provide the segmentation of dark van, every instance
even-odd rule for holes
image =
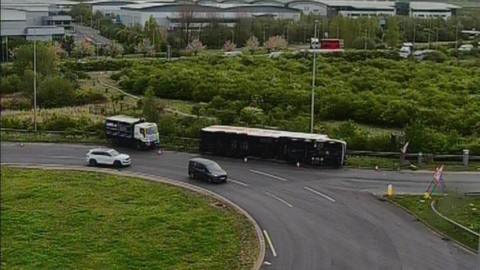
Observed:
[[[188,168],[188,172],[190,179],[195,179],[204,180],[210,183],[225,183],[227,180],[227,173],[214,161],[202,158],[194,158],[189,160]]]

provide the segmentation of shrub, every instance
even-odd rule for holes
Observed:
[[[1,126],[2,128],[21,129],[28,129],[33,128],[32,120],[28,118],[23,119],[13,116],[3,116],[0,118],[1,122]]]
[[[33,106],[30,100],[30,99],[19,96],[17,95],[12,97],[6,98],[1,98],[0,102],[1,104],[1,110],[27,110],[32,108]]]
[[[131,67],[133,62],[128,60],[108,59],[104,59],[100,60],[91,60],[83,62],[73,61],[67,61],[63,63],[63,68],[67,68],[71,70],[88,72],[95,71],[112,71],[121,70],[122,68]]]
[[[1,95],[13,93],[20,91],[20,85],[21,81],[19,76],[15,74],[8,76],[2,78],[0,82],[0,93]]]
[[[78,105],[90,104],[95,103],[104,103],[107,101],[107,97],[100,93],[96,92],[92,89],[88,89],[84,90],[81,90],[76,93],[75,98],[75,103]]]
[[[73,86],[71,82],[65,79],[58,77],[50,77],[52,78],[47,78],[41,82],[39,86],[38,97],[38,103],[40,107],[50,108],[53,107],[59,107],[73,105],[75,104],[75,92]]]

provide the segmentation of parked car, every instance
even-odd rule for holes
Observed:
[[[473,50],[474,48],[475,47],[471,44],[465,44],[461,45],[458,49],[459,51],[463,51],[468,52]]]
[[[189,160],[188,168],[188,172],[190,179],[195,179],[204,180],[210,183],[225,183],[227,180],[227,173],[214,161],[202,158],[194,158]]]
[[[120,153],[114,149],[106,148],[96,148],[90,150],[86,155],[86,159],[87,163],[91,166],[104,165],[112,165],[116,167],[120,167],[127,166],[131,165],[131,159],[129,155]]]

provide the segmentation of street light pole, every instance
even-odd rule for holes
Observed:
[[[314,127],[314,105],[315,91],[314,93],[315,88],[316,70],[316,49],[318,48],[313,48],[313,60],[312,79],[311,99],[311,107],[310,126],[310,133],[313,133]],[[315,20],[314,34],[314,38],[317,38],[317,26],[318,20]]]
[[[34,75],[33,73],[34,79],[33,84],[34,98],[33,96],[34,102],[34,113],[33,117],[34,127],[34,131],[37,132],[37,121],[36,117],[37,101],[37,94],[36,87],[37,81],[36,62],[36,39],[34,36],[34,45],[33,58],[33,63]]]

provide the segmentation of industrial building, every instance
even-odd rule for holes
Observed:
[[[1,19],[0,32],[2,37],[22,37],[28,40],[40,40],[47,41],[58,38],[62,38],[65,34],[72,30],[72,19],[69,15],[65,15],[73,5],[77,4],[76,2],[66,1],[51,1],[45,0],[40,3],[37,1],[31,0],[31,2],[23,1],[2,0],[1,13]]]
[[[228,25],[232,25],[240,19],[267,17],[281,19],[299,20],[302,14],[311,14],[329,17],[335,16],[356,17],[405,15],[418,18],[439,17],[445,19],[456,14],[457,6],[443,3],[425,2],[407,2],[352,0],[149,0],[94,0],[83,3],[88,4],[94,13],[98,12],[112,16],[119,22],[129,26],[137,24],[143,25],[151,17],[155,18],[159,24],[169,29],[180,27],[187,22],[190,27],[200,27],[215,20]],[[1,36],[19,36],[31,39],[51,40],[69,33],[72,29],[72,20],[70,16],[65,15],[76,2],[65,0],[2,0],[1,15]]]
[[[133,0],[95,0],[86,3],[91,5],[93,12],[99,11],[107,15],[115,15],[120,22],[129,26],[137,24],[143,25],[152,15],[158,23],[170,29],[178,27],[180,22],[188,19],[195,27],[210,22],[215,19],[226,24],[234,23],[243,18],[268,17],[280,19],[287,19],[298,20],[302,14],[311,14],[330,17],[335,16],[356,17],[404,15],[421,18],[434,17],[447,18],[456,14],[457,6],[443,3],[423,2],[408,2],[352,0],[257,0],[198,0],[194,1],[182,0],[139,1]]]

